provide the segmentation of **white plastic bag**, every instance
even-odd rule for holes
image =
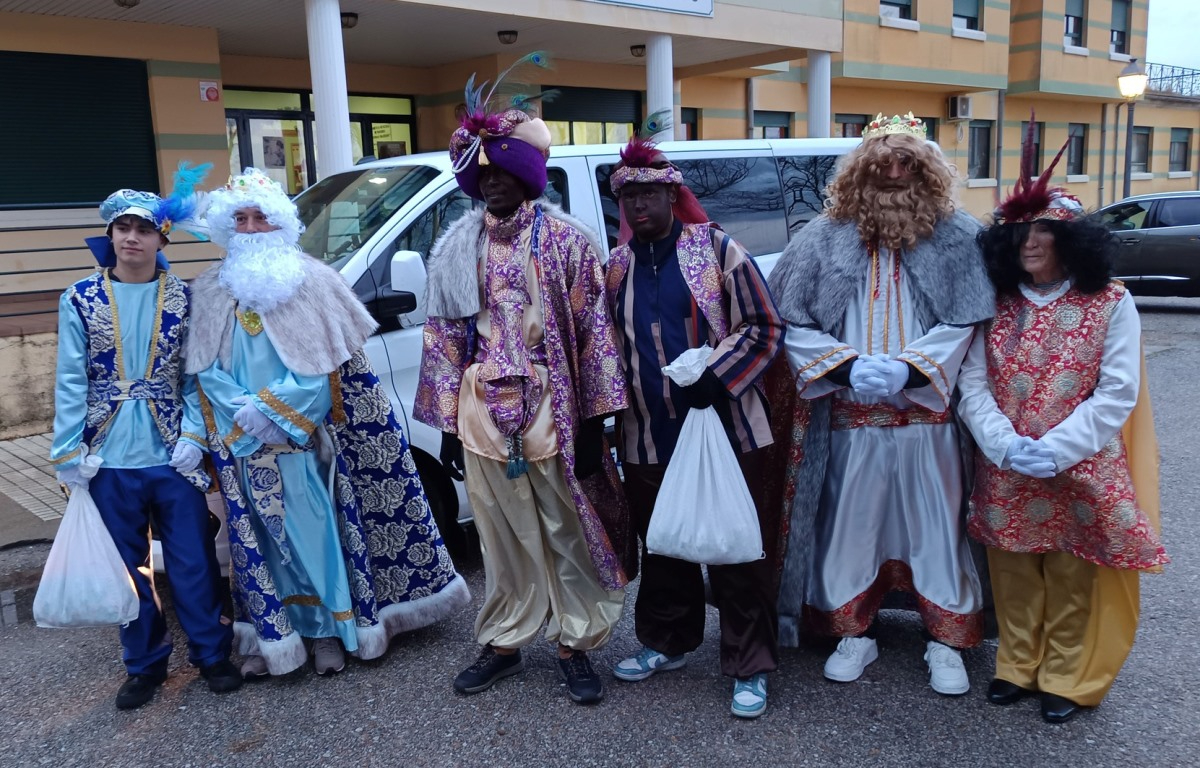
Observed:
[[[763,557],[762,542],[755,506],[734,452],[715,408],[689,411],[656,500],[646,538],[647,550],[651,553],[699,563],[718,565],[750,562]],[[705,346],[684,353],[662,370],[678,384],[687,386],[698,381],[713,350]]]
[[[124,625],[138,618],[139,602],[135,586],[85,484],[70,488],[70,496],[64,516],[54,540],[33,604],[34,619],[39,627],[60,628]],[[85,453],[80,466],[81,477],[90,481],[102,463],[102,458]]]

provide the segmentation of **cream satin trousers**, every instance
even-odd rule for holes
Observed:
[[[591,651],[606,644],[623,611],[624,591],[607,591],[598,583],[572,498],[557,456],[530,463],[528,473],[512,480],[506,477],[506,463],[483,457],[464,450],[467,489],[481,545],[486,577],[486,596],[474,627],[479,644],[505,648],[520,648],[532,642],[547,621],[546,638],[576,650]]]
[[[1083,706],[1097,706],[1107,694],[1133,646],[1139,615],[1139,571],[1105,568],[1063,552],[1040,554],[1014,553],[989,547],[987,551],[999,629],[999,645],[996,661],[996,677],[1028,689],[1057,694]]]

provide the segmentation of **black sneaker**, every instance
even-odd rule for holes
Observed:
[[[558,658],[558,665],[560,674],[565,681],[570,698],[577,703],[584,704],[590,704],[598,702],[603,698],[603,688],[601,680],[591,665],[585,652],[575,650],[570,657],[566,659]]]
[[[464,694],[473,694],[485,691],[501,678],[523,671],[523,661],[519,650],[511,654],[499,654],[490,646],[485,646],[476,662],[458,675],[453,682],[455,690]]]
[[[149,702],[153,697],[156,689],[163,683],[165,678],[161,676],[142,674],[129,676],[119,689],[116,698],[116,707],[121,710],[130,710],[138,708]]]
[[[243,675],[227,658],[209,665],[200,667],[200,674],[207,680],[210,690],[216,693],[231,692],[241,687],[243,680]]]

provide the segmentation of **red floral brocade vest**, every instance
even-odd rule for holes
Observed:
[[[986,545],[1009,551],[1035,553],[1062,551],[1103,566],[1121,569],[1143,569],[1168,562],[1164,549],[1134,495],[1124,442],[1119,432],[1099,452],[1050,479],[1037,479],[997,467],[978,453],[976,478],[969,521],[969,534]],[[994,397],[1019,434],[1039,438],[1060,423],[1091,396],[1099,380],[1103,348],[1112,314],[1126,288],[1111,284],[1098,294],[1083,294],[1073,288],[1052,303],[1040,308],[1020,295],[1001,298],[986,335],[988,377]]]

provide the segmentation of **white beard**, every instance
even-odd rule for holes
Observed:
[[[236,233],[230,236],[227,246],[227,254],[219,273],[220,282],[243,307],[259,312],[268,312],[294,295],[304,280],[304,254],[282,231],[258,233]]]

